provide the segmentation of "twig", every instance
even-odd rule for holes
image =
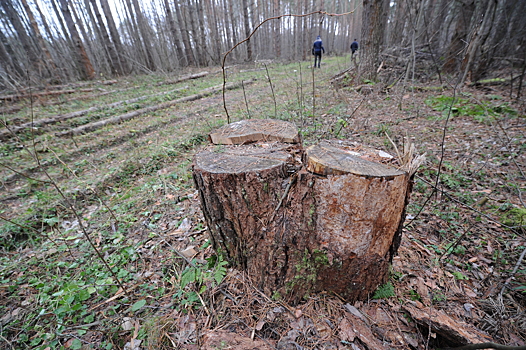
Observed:
[[[272,215],[267,222],[267,224],[273,220],[276,214],[280,208],[284,200],[288,194],[292,186],[296,182],[298,174],[296,172],[291,178],[288,184],[284,193],[279,202]]]
[[[244,98],[245,103],[247,111],[248,119],[251,119],[250,110],[249,112],[249,107],[246,94],[245,88],[243,80],[240,82],[242,83],[242,87]]]
[[[523,260],[526,255],[526,247],[521,254],[513,270],[508,278],[505,282],[499,294],[500,298],[501,296],[501,299],[504,292],[510,282],[516,273],[520,266]]]
[[[464,231],[453,244],[439,257],[438,261],[441,261],[444,256],[449,257],[451,254],[455,249],[460,242],[467,234],[475,224],[476,223],[472,223],[469,228],[464,230]]]
[[[302,122],[302,127],[304,127],[305,123],[305,121],[303,117],[303,98],[302,73],[301,64],[302,63],[298,62],[299,70],[299,76],[300,80],[299,85],[299,94],[300,92],[299,100],[300,114],[300,118]]]
[[[315,97],[315,69],[314,64],[312,70],[311,68],[312,78],[312,118],[315,118],[316,98]],[[314,133],[316,134],[317,123],[315,121],[314,126]]]
[[[452,109],[455,101],[456,101],[456,96],[457,88],[459,84],[458,80],[457,83],[453,88],[453,98],[451,104],[448,109],[448,112],[446,120],[444,124],[441,143],[441,153],[436,178],[435,185],[433,186],[433,190],[429,195],[424,203],[418,212],[415,216],[405,227],[409,225],[418,217],[432,197],[437,191],[441,173],[441,169],[445,154],[445,142],[447,127],[450,118],[452,113]],[[443,188],[442,191],[443,193]]]
[[[42,166],[41,161],[36,150],[36,147],[34,135],[32,135],[32,151],[25,147],[23,148],[28,152],[29,156],[33,158],[37,164],[37,167],[40,168],[45,175],[48,179],[52,187],[56,190],[59,195],[64,201],[66,205],[71,211],[76,218],[79,226],[84,236],[92,248],[96,253],[98,257],[106,267],[110,274],[116,281],[120,288],[128,295],[128,293],[126,289],[119,279],[116,274],[111,268],[106,260],[95,244],[92,240],[90,235],[87,231],[82,219],[80,215],[74,206],[66,196],[61,189],[53,179],[45,168]],[[33,112],[33,108],[31,108],[31,119],[33,120],[34,117]]]
[[[266,68],[267,78],[268,79],[271,89],[273,98],[275,113],[275,118],[277,118],[277,108],[276,97],[274,91],[273,86],[268,69],[267,65],[265,64],[264,63],[265,70]]]
[[[366,96],[365,95],[353,111],[349,116],[345,118],[346,123],[348,123],[348,122],[354,115],[365,100],[366,98]],[[338,132],[336,135],[337,138],[340,132],[343,128],[343,125],[342,127]]]

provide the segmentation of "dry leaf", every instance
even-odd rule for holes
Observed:
[[[351,324],[347,318],[343,318],[341,322],[340,323],[339,328],[340,332],[339,332],[341,340],[351,342],[355,339],[356,335],[353,329]]]

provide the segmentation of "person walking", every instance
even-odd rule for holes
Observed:
[[[358,50],[359,46],[358,41],[357,43],[357,39],[354,39],[354,40],[351,45],[350,47],[352,52],[352,57],[357,50]]]
[[[317,38],[314,42],[313,44],[312,53],[315,57],[314,66],[320,68],[320,66],[322,55],[322,50],[324,54],[325,52],[322,41],[321,36],[317,36]]]

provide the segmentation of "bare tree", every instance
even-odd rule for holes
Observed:
[[[188,65],[196,65],[196,63],[191,45],[187,26],[181,15],[181,10],[178,4],[178,0],[173,2],[178,22],[181,29],[182,39],[184,44],[184,48],[186,61]]]
[[[359,71],[361,78],[375,81],[377,77],[377,72],[380,62],[380,54],[384,40],[387,21],[387,9],[389,5],[389,0],[363,0],[362,32],[361,39],[362,40],[361,49],[361,59]]]
[[[184,58],[183,51],[179,39],[180,35],[178,27],[177,27],[171,11],[170,5],[168,0],[164,0],[164,6],[172,40],[174,46],[177,54],[179,64],[183,63],[185,66],[189,62],[181,62]]]
[[[44,64],[37,53],[34,47],[30,37],[27,32],[20,18],[18,13],[13,5],[12,0],[1,0],[0,3],[10,21],[23,48],[28,60],[28,64],[33,66],[35,68],[33,73],[40,72],[44,65]]]
[[[113,43],[115,47],[118,58],[119,65],[121,70],[121,74],[125,74],[129,72],[128,64],[126,59],[123,45],[120,39],[120,36],[117,30],[113,16],[107,0],[99,0],[104,13],[111,37]]]
[[[152,42],[150,34],[150,30],[149,25],[143,14],[139,5],[138,0],[132,0],[133,8],[135,10],[135,14],[137,21],[139,31],[141,35],[141,42],[143,47],[146,54],[146,64],[147,68],[151,71],[155,71],[156,67],[155,62],[153,57],[152,46],[151,44]]]
[[[244,34],[247,39],[250,35],[251,31],[250,26],[248,7],[248,0],[242,0],[242,7],[244,22]],[[252,44],[250,38],[246,43],[246,60],[248,61],[252,61]]]
[[[75,24],[66,0],[60,0],[61,9],[64,20],[68,28],[74,46],[73,50],[75,54],[77,61],[78,65],[77,65],[79,76],[80,74],[81,79],[93,79],[95,75],[95,72],[92,64],[88,56],[75,25]]]

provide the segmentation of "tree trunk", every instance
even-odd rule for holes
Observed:
[[[37,23],[33,14],[26,0],[22,0],[22,4],[28,16],[34,34],[37,39],[38,44],[40,49],[44,54],[45,58],[46,67],[50,75],[55,77],[57,81],[60,81],[60,77],[59,77],[57,72],[57,68],[53,60],[46,44],[43,38]]]
[[[14,8],[11,0],[2,0],[0,3],[2,6],[12,25],[16,32],[16,34],[21,43],[29,62],[33,67],[34,73],[38,76],[42,66],[44,65],[40,58],[36,53],[31,41],[31,39],[26,30],[20,18],[18,12]]]
[[[93,24],[97,23],[100,30],[101,39],[105,48],[109,54],[112,73],[116,75],[124,74],[124,71],[120,63],[121,63],[116,49],[111,41],[105,24],[102,18],[102,16],[98,8],[96,0],[89,0],[91,3],[96,20]]]
[[[132,4],[135,11],[139,31],[141,35],[141,39],[146,55],[146,64],[147,68],[151,71],[155,71],[156,65],[153,57],[152,48],[152,40],[150,36],[151,31],[149,25],[144,16],[139,5],[138,0],[132,0]]]
[[[177,59],[180,66],[184,64],[184,65],[188,65],[188,62],[184,62],[184,54],[180,44],[179,38],[180,36],[178,31],[178,27],[176,26],[170,6],[169,2],[168,0],[164,0],[164,5],[166,16],[168,21],[173,44],[176,50],[177,55]]]
[[[226,51],[230,50],[234,45],[234,43],[232,37],[232,29],[230,21],[230,16],[227,5],[227,0],[222,0],[223,12],[224,34],[223,36],[226,44]],[[231,59],[235,60],[236,54],[235,50],[228,56],[230,57],[231,55]],[[223,57],[221,57],[222,61]]]
[[[470,30],[469,26],[470,26],[472,16],[475,8],[475,4],[474,0],[470,0],[460,3],[455,2],[450,6],[456,6],[450,11],[453,16],[456,14],[455,28],[450,42],[446,50],[445,61],[443,67],[443,71],[447,73],[456,73],[461,66],[462,53],[465,49],[467,36]]]
[[[232,28],[232,37],[234,45],[235,45],[240,41],[239,39],[238,26],[238,22],[237,22],[234,10],[234,6],[233,2],[236,0],[225,0],[228,1],[229,10],[228,13],[230,16]],[[240,57],[237,50],[233,52],[233,57],[237,59],[241,58]]]
[[[93,77],[96,75],[95,72],[100,72],[100,68],[97,60],[96,59],[92,62],[89,58],[89,56],[95,57],[96,51],[93,49],[92,44],[91,36],[89,36],[83,23],[78,15],[73,2],[71,0],[67,0],[68,2],[68,6],[70,12],[73,17],[74,22],[74,27],[80,31],[81,36],[84,40],[80,39],[79,42],[83,45],[85,45],[85,49],[83,46],[83,49],[86,55],[81,57],[84,65],[87,64],[83,61],[87,60],[91,65],[94,72]]]
[[[196,64],[193,53],[188,32],[188,29],[182,15],[181,14],[181,10],[178,4],[178,0],[173,2],[176,14],[177,19],[181,32],[184,48],[186,64],[188,65],[195,66]]]
[[[380,62],[380,54],[385,34],[385,29],[387,22],[387,15],[386,6],[388,6],[389,2],[388,0],[363,0],[363,6],[362,29],[362,41],[360,49],[361,53],[360,72],[360,78],[376,81],[377,77],[377,72]]]
[[[481,6],[482,13],[480,13],[480,18],[481,22],[468,48],[467,56],[464,60],[464,72],[462,80],[462,84],[466,81],[468,74],[471,74],[471,80],[476,81],[484,77],[487,71],[490,58],[494,53],[494,45],[488,45],[487,40],[492,30],[493,24],[494,26],[497,4],[497,0],[489,0],[489,2]]]
[[[209,27],[211,27],[211,46],[213,54],[212,58],[212,62],[217,65],[221,63],[221,47],[222,41],[220,37],[219,31],[218,24],[224,28],[224,23],[218,23],[218,17],[216,9],[222,4],[218,3],[216,8],[214,8],[214,4],[211,0],[206,0],[205,4],[207,12],[208,23],[210,24]]]
[[[125,74],[129,73],[129,70],[127,60],[126,60],[124,48],[120,39],[120,36],[116,27],[111,10],[107,1],[108,0],[100,0],[100,3],[105,16],[106,20],[113,44],[114,44],[118,57],[119,64],[121,69],[121,74]]]
[[[68,7],[67,0],[60,0],[61,10],[63,15],[71,37],[71,39],[74,45],[74,52],[77,59],[79,74],[80,72],[81,79],[93,79],[95,75],[93,67],[85,50],[84,46],[82,42],[79,34],[75,26],[71,13]]]
[[[280,19],[275,19],[277,20],[273,20],[273,33],[274,45],[275,57],[277,58],[281,58],[281,24],[282,20]],[[277,16],[281,15],[281,11],[280,7],[281,1],[279,0],[274,0],[274,12],[273,16]]]
[[[193,175],[214,248],[223,255],[236,267],[247,271],[258,288],[275,297],[282,296],[286,301],[298,302],[309,295],[323,291],[333,292],[350,301],[366,298],[387,280],[389,264],[399,245],[403,220],[412,182],[408,173],[381,163],[384,153],[355,144],[336,142],[327,142],[304,149],[298,144],[299,136],[294,125],[284,121],[252,119],[226,125],[210,135],[212,141],[224,145],[210,147],[196,155],[193,164]],[[237,146],[227,146],[223,144],[238,144]]]
[[[249,21],[248,4],[247,0],[242,0],[243,13],[244,23],[244,30],[245,38],[248,38],[251,32],[250,27]],[[246,48],[246,55],[247,53],[246,61],[252,61],[252,44],[250,39],[245,42]]]
[[[207,66],[208,64],[207,56],[209,56],[207,41],[207,36],[205,32],[204,13],[204,9],[201,1],[195,0],[195,12],[197,16],[198,28],[198,44],[200,48],[201,53],[199,57],[201,66]]]
[[[2,31],[0,29],[0,58],[2,58],[3,65],[2,65],[5,72],[9,77],[1,75],[10,83],[14,82],[15,78],[19,79],[25,75],[25,72],[23,68],[20,64],[19,60],[14,59],[15,56],[9,46],[7,39]],[[4,42],[6,43],[4,46]]]

